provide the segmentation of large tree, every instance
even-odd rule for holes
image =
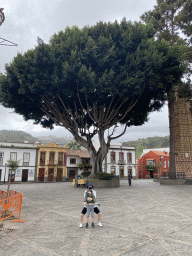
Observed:
[[[99,23],[94,26],[81,29],[75,26],[71,28],[67,27],[65,30],[53,35],[48,45],[39,39],[36,48],[28,51],[24,54],[18,54],[10,64],[6,65],[6,74],[0,77],[1,91],[1,101],[5,107],[14,108],[16,113],[23,115],[26,120],[32,119],[44,127],[53,128],[54,124],[65,127],[74,137],[76,141],[88,150],[91,156],[94,172],[101,171],[101,164],[107,153],[111,141],[123,135],[128,127],[132,125],[141,125],[147,121],[148,113],[160,109],[166,98],[166,93],[181,77],[186,67],[183,61],[186,50],[184,46],[180,47],[176,45],[172,47],[165,41],[158,42],[153,39],[155,31],[151,25],[144,25],[140,23],[131,23],[123,19],[121,23]],[[92,139],[97,133],[100,144],[99,150],[95,149]],[[115,135],[115,130],[119,123],[124,126],[123,131]]]
[[[169,42],[172,47],[175,45],[181,45],[186,44],[188,48],[188,53],[186,56],[186,62],[191,62],[192,58],[191,48],[192,38],[192,0],[157,0],[157,5],[155,5],[153,10],[147,12],[141,16],[142,20],[146,22],[146,24],[152,24],[156,30],[155,37],[159,40],[163,39]],[[171,90],[169,89],[167,92],[169,115],[170,139],[170,157],[169,178],[176,178],[175,161],[175,117],[174,113],[175,101],[175,92],[179,91],[182,95],[184,91],[188,94],[190,90],[190,76],[191,74],[190,65],[187,67],[189,68],[187,74],[185,71],[185,80],[180,80],[177,84],[173,84]]]

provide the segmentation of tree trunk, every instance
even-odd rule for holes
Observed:
[[[175,120],[174,116],[175,98],[174,100],[172,95],[170,96],[173,98],[168,97],[168,104],[169,116],[169,120],[170,138],[170,157],[169,174],[169,178],[171,179],[175,179],[176,177],[175,160]]]
[[[107,153],[106,151],[106,153],[102,152],[104,153],[100,152],[104,150],[101,149],[101,146],[100,149],[96,153],[92,151],[89,151],[90,157],[91,155],[92,169],[92,175],[93,175],[97,172],[102,172],[102,166],[103,160],[105,157]]]
[[[104,138],[104,134],[105,130],[101,128],[100,128],[98,132],[100,147],[98,151],[97,152],[93,144],[90,135],[89,137],[88,135],[86,140],[76,134],[73,134],[77,142],[87,149],[90,155],[92,164],[92,171],[91,176],[95,176],[93,175],[97,172],[102,172],[102,164],[108,152],[108,150],[110,146],[110,142],[106,143]]]

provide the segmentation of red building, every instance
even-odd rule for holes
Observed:
[[[138,178],[144,178],[142,179],[149,178],[153,178],[154,176],[161,177],[166,177],[169,171],[169,153],[165,152],[157,151],[152,151],[152,150],[147,153],[143,155],[140,159],[137,159],[137,172]]]

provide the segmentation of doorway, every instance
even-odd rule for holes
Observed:
[[[23,169],[22,172],[22,182],[26,182],[28,179],[28,169]]]
[[[71,180],[75,179],[75,170],[69,170],[69,180]]]
[[[48,181],[53,181],[54,172],[54,168],[49,168],[48,171]]]
[[[62,168],[58,168],[57,171],[57,181],[62,181],[62,173],[63,169]]]
[[[120,166],[119,173],[120,171],[120,178],[124,178],[124,166]]]
[[[44,176],[45,168],[39,168],[39,174],[38,181],[44,181]]]

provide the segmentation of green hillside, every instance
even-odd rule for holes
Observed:
[[[13,142],[24,143],[24,141],[28,141],[28,143],[34,143],[38,141],[39,141],[39,139],[34,137],[28,133],[22,131],[6,130],[0,130],[0,142]]]
[[[0,130],[0,142],[3,142],[24,143],[24,141],[28,141],[28,143],[34,143],[38,141],[41,144],[45,144],[52,142],[57,143],[60,145],[64,145],[70,142],[73,138],[64,138],[51,135],[47,136],[44,136],[34,137],[30,134],[22,131],[6,130]]]
[[[162,137],[158,137],[156,136],[154,137],[150,137],[141,139],[134,141],[123,142],[122,145],[125,146],[135,147],[136,149],[136,157],[139,157],[142,153],[144,148],[145,149],[162,148],[169,147],[169,136]]]

